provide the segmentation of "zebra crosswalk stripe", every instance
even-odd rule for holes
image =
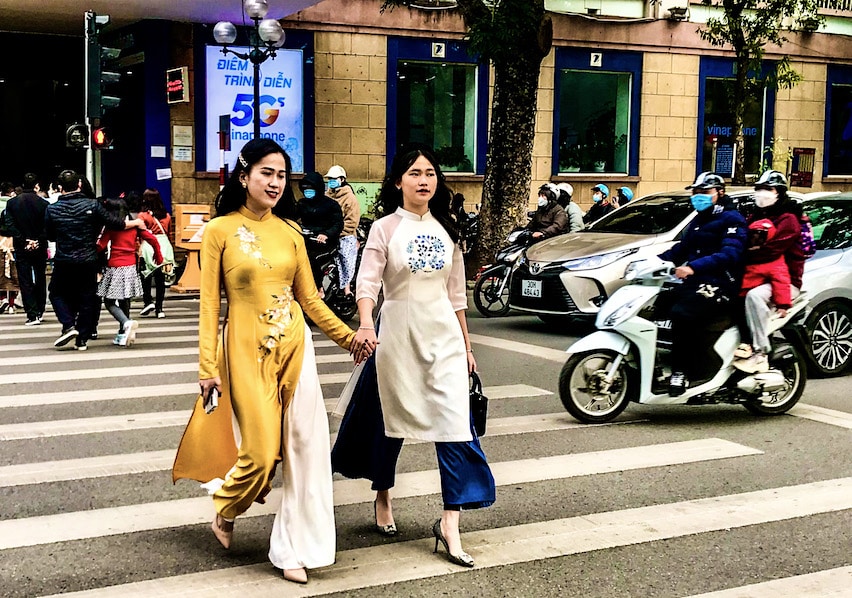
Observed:
[[[852,509],[852,478],[841,478],[806,484],[636,508],[464,533],[462,537],[465,548],[475,559],[478,570],[717,531]],[[287,589],[293,596],[312,596],[460,573],[459,568],[431,554],[433,539],[422,539],[339,552],[334,565],[310,572],[310,584]],[[118,595],[125,598],[155,596],[200,596],[215,593],[238,593],[243,598],[263,597],[281,592],[281,578],[272,574],[268,563],[176,576],[60,595],[65,598],[101,597]]]
[[[209,521],[212,517],[212,501],[207,497],[201,497],[0,521],[0,550],[197,524]],[[645,446],[504,462],[489,463],[498,486],[638,469],[763,454],[759,450],[720,439],[711,438]],[[402,498],[434,494],[440,486],[438,470],[397,474],[394,498]],[[374,494],[363,480],[339,480],[334,483],[334,505],[340,505],[372,502]],[[280,489],[274,489],[263,505],[254,505],[243,517],[255,517],[275,513],[280,503]]]

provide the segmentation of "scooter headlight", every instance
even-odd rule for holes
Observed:
[[[620,306],[611,313],[606,316],[603,321],[603,325],[606,327],[614,327],[632,315],[635,310],[635,306],[643,300],[640,298],[636,298]]]
[[[562,263],[562,268],[571,271],[587,270],[600,268],[608,266],[625,257],[633,254],[637,252],[639,248],[633,248],[581,258],[566,261]]]

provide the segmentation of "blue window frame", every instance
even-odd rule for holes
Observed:
[[[389,159],[406,143],[417,142],[433,147],[444,171],[474,174],[484,174],[487,139],[488,93],[488,68],[469,55],[465,42],[430,39],[395,38],[391,36],[388,40],[387,82],[387,152]]]
[[[734,165],[734,142],[733,117],[727,104],[727,94],[725,82],[735,76],[733,59],[716,57],[702,57],[700,61],[699,78],[697,153],[696,173],[711,171],[728,178],[732,177]],[[767,86],[761,98],[755,98],[747,104],[744,118],[746,173],[757,174],[764,159],[771,158],[764,155],[764,148],[771,147],[774,128],[776,91]],[[764,72],[775,66],[773,62],[764,62]]]
[[[301,81],[296,84],[301,86],[301,106],[302,132],[301,147],[292,148],[286,140],[276,139],[291,155],[294,171],[309,172],[315,170],[315,114],[314,41],[312,32],[287,29],[283,50],[297,50],[301,52]],[[208,171],[208,147],[210,141],[207,137],[207,78],[206,74],[207,58],[207,47],[215,45],[211,26],[198,25],[195,29],[195,39],[200,41],[194,47],[195,75],[194,93],[195,101],[195,158],[196,172]],[[245,116],[254,94],[244,95],[240,105],[234,100],[235,110],[231,111],[232,121],[239,115]],[[226,164],[233,166],[236,154],[247,140],[231,140],[231,151],[226,154]],[[272,62],[261,64],[261,77],[265,79],[289,75],[272,71]],[[233,47],[248,46],[248,28],[238,27],[238,36]],[[231,60],[233,56],[217,53],[219,57]],[[232,138],[239,132],[232,124]],[[261,107],[265,106],[261,95]],[[244,73],[250,75],[252,71],[248,70]],[[261,137],[266,134],[262,128]],[[267,112],[266,119],[272,118]],[[260,93],[264,94],[263,84]]]
[[[553,174],[572,172],[605,172],[638,175],[641,80],[643,59],[641,53],[604,51],[586,48],[557,48],[554,90]]]
[[[825,134],[823,175],[852,175],[852,67],[829,65],[827,75],[826,103],[825,108]]]

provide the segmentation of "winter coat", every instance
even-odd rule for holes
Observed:
[[[330,191],[327,194],[340,205],[342,212],[344,224],[341,236],[355,236],[360,219],[360,205],[351,185],[345,184],[338,188]]]
[[[592,205],[583,218],[584,222],[588,224],[593,223],[614,210],[615,210],[615,206],[611,203],[596,202]]]
[[[322,194],[318,194],[312,199],[303,199],[297,203],[297,211],[299,220],[303,228],[312,231],[314,236],[322,234],[327,236],[329,246],[336,246],[343,227],[343,217],[340,205],[332,199]]]
[[[567,232],[569,223],[567,215],[562,207],[556,202],[550,202],[544,207],[538,209],[527,227],[531,232],[542,232],[543,238],[547,238]]]
[[[568,232],[576,232],[583,229],[585,225],[584,220],[584,214],[581,208],[577,204],[572,201],[564,208],[569,218],[569,225]]]
[[[9,200],[6,207],[7,217],[11,219],[17,233],[14,238],[14,247],[16,252],[24,252],[28,240],[39,240],[39,250],[46,258],[47,240],[45,232],[45,212],[49,202],[31,190],[25,190],[23,193]]]
[[[45,230],[48,239],[56,241],[56,253],[54,260],[60,262],[88,263],[97,261],[97,252],[96,243],[99,235],[104,227],[113,230],[124,230],[125,221],[110,214],[97,200],[89,198],[79,191],[61,195],[57,202],[48,206],[45,213]]]
[[[739,212],[732,210],[726,210],[721,206],[714,206],[699,213],[687,226],[682,235],[682,240],[658,256],[662,259],[670,261],[678,266],[687,265],[695,272],[684,280],[684,284],[696,288],[704,283],[718,288],[727,298],[735,297],[740,290],[743,268],[743,256],[747,237],[745,220]]]
[[[805,258],[799,243],[801,236],[801,226],[798,214],[798,207],[793,200],[787,199],[767,208],[761,209],[757,208],[748,220],[751,222],[765,218],[770,219],[775,227],[775,235],[760,247],[746,252],[746,264],[752,264],[767,263],[783,257],[790,274],[790,284],[801,290]]]

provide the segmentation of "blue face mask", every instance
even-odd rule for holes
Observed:
[[[337,179],[330,179],[327,184],[329,189],[333,190],[339,188],[340,186],[340,181]]]
[[[596,193],[597,194],[593,194],[593,200],[596,204],[597,203],[601,202],[603,198],[602,194]]]
[[[691,196],[691,203],[693,207],[696,211],[701,212],[709,208],[713,205],[712,196],[708,194],[697,194]]]
[[[316,190],[312,188],[308,188],[304,190],[303,189],[303,194],[306,199],[311,199],[315,197],[316,195]]]

